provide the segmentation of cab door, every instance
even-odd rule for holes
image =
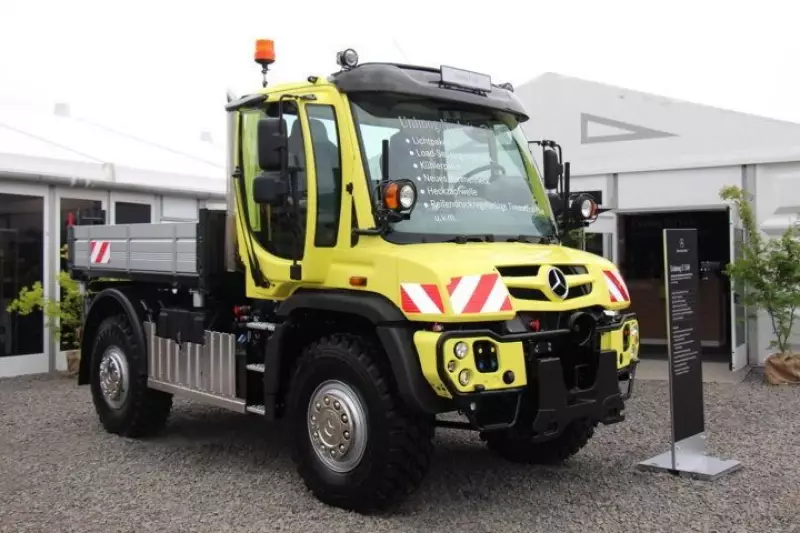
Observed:
[[[351,161],[347,161],[343,172],[342,144],[351,144],[340,100],[326,88],[293,92],[297,97],[282,99],[282,116],[286,124],[288,155],[296,171],[290,177],[290,187],[296,191],[285,204],[277,206],[259,205],[254,200],[252,188],[254,178],[260,174],[257,151],[257,124],[264,116],[277,117],[280,109],[277,97],[264,109],[243,111],[243,152],[247,205],[240,219],[249,220],[239,252],[244,265],[250,265],[250,253],[268,283],[260,288],[252,275],[248,275],[248,297],[283,299],[300,286],[324,283],[335,247],[350,242],[345,228],[350,228],[350,210],[342,210],[343,175],[347,175]],[[293,206],[294,197],[299,201]]]
[[[307,151],[308,137],[307,126],[301,118],[301,106],[295,98],[284,99],[280,105],[276,98],[264,108],[241,110],[236,149],[241,156],[244,186],[244,193],[237,197],[238,254],[247,271],[247,297],[259,299],[282,299],[303,283],[302,267],[305,262],[306,230],[308,223],[308,168]],[[254,180],[262,173],[258,160],[258,139],[257,134],[259,120],[266,117],[277,117],[280,110],[282,105],[282,116],[286,124],[288,154],[297,169],[289,181],[291,187],[296,189],[296,193],[279,205],[265,205],[256,203],[253,192]],[[292,275],[294,266],[299,267],[301,274],[298,278]],[[296,207],[293,198],[298,200]]]
[[[347,125],[350,118],[348,110],[337,93],[326,87],[313,92],[315,98],[301,102],[302,119],[308,133],[306,146],[309,164],[307,228],[305,246],[306,256],[303,268],[303,280],[309,283],[334,283],[328,278],[335,260],[337,250],[350,247],[351,210],[350,195],[344,193],[354,174],[354,160],[343,155],[354,153],[354,140]]]

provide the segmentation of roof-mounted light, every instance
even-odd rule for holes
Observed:
[[[351,69],[357,66],[359,58],[357,52],[350,48],[345,50],[337,53],[336,61],[338,65],[344,69]]]
[[[452,67],[442,65],[440,68],[440,80],[441,84],[456,87],[487,92],[491,92],[491,77],[488,75]]]
[[[257,63],[263,66],[272,64],[275,60],[274,41],[266,39],[257,39],[255,48],[254,59]]]
[[[263,87],[267,87],[267,74],[269,65],[275,62],[274,40],[265,39],[258,39],[256,42],[254,57],[255,62],[262,66]]]

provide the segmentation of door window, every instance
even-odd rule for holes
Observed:
[[[315,230],[315,247],[331,247],[336,245],[339,227],[341,200],[341,161],[336,116],[333,106],[327,105],[308,105],[307,109],[316,175],[317,194],[316,198],[317,202],[316,214],[317,222]]]
[[[290,181],[290,187],[297,190],[298,206],[298,218],[293,217],[294,211],[291,196],[284,205],[274,207],[256,204],[253,198],[252,184],[254,179],[262,173],[258,163],[257,126],[260,119],[266,116],[278,117],[278,106],[277,102],[267,106],[266,111],[258,110],[242,111],[244,123],[244,137],[243,152],[246,188],[245,197],[248,204],[248,215],[255,240],[271,254],[284,259],[302,259],[304,250],[307,207],[306,166],[306,156],[304,144],[304,134],[298,116],[297,105],[291,101],[283,101],[283,117],[285,121],[288,135],[288,153],[290,165],[298,169]]]

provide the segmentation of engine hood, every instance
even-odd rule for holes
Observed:
[[[393,247],[397,283],[395,299],[409,318],[451,321],[500,320],[512,318],[518,311],[565,311],[593,306],[616,310],[627,308],[630,304],[628,290],[616,266],[603,257],[560,245],[513,243],[437,243],[409,246]]]

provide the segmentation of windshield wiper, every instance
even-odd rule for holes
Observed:
[[[488,234],[475,234],[473,235],[458,235],[450,239],[445,240],[444,242],[451,242],[453,243],[464,244],[468,242],[494,242],[495,240],[494,235]]]
[[[536,243],[537,244],[551,244],[554,242],[551,237],[545,236],[517,235],[519,236],[510,237],[506,239],[506,242]]]

